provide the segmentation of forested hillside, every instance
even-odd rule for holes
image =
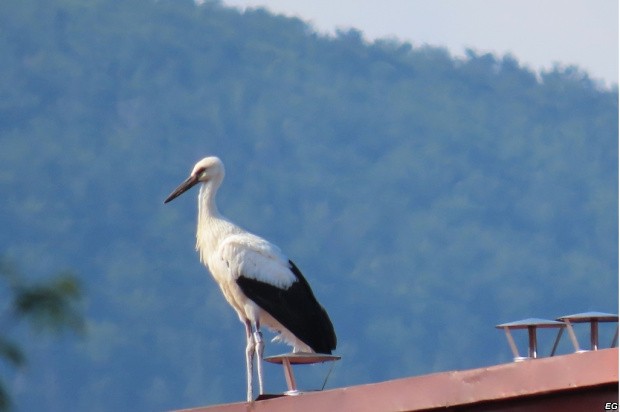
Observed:
[[[552,318],[587,310],[618,311],[618,89],[601,89],[578,67],[561,67],[539,74],[519,65],[518,56],[481,55],[472,50],[466,59],[455,59],[444,49],[390,40],[367,42],[357,30],[342,31],[335,38],[316,34],[306,23],[257,9],[241,13],[216,2],[129,0],[2,0],[0,8],[0,254],[17,262],[33,278],[65,267],[81,275],[87,331],[83,338],[40,339],[26,330],[17,331],[28,341],[29,366],[5,376],[19,411],[157,411],[244,400],[244,329],[194,252],[197,189],[164,206],[161,202],[189,173],[194,163],[205,155],[219,155],[228,169],[218,200],[221,211],[233,221],[279,245],[301,269],[335,324],[341,357],[326,387],[344,386],[511,361],[510,349],[495,324],[530,317]],[[320,388],[326,368],[312,367],[296,372],[302,385]],[[285,386],[279,366],[266,366],[267,391],[280,392]],[[286,352],[286,345],[267,344],[266,354]],[[541,335],[541,352],[548,352],[553,344]],[[571,351],[566,341],[560,351]]]

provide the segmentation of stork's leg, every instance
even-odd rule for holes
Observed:
[[[245,320],[244,322],[246,330],[246,337],[247,341],[246,352],[246,361],[247,383],[247,401],[252,403],[253,399],[253,362],[255,347],[256,346],[253,337],[251,324],[249,320]]]
[[[256,347],[255,346],[257,357],[258,357],[257,362],[257,367],[259,387],[259,394],[264,394],[262,363],[263,356],[264,350],[264,343],[262,338],[262,334],[260,331],[260,326],[259,322],[255,322],[255,326],[254,339]]]

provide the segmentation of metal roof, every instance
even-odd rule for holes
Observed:
[[[603,410],[606,402],[618,402],[618,348],[599,350],[498,365],[470,370],[444,372],[377,383],[341,388],[295,396],[288,396],[247,403],[246,402],[188,409],[184,412],[282,412],[353,411],[357,412],[428,411],[447,407],[451,411],[532,411],[561,410],[565,412],[581,412],[585,410]],[[244,389],[240,388],[240,399]]]
[[[533,326],[540,328],[551,328],[564,326],[564,323],[558,321],[536,318],[530,318],[522,320],[506,323],[494,326],[497,328],[523,329]]]
[[[603,322],[618,322],[619,318],[618,314],[613,314],[598,312],[586,312],[582,313],[559,317],[557,320],[569,320],[573,323],[590,322],[594,321]]]

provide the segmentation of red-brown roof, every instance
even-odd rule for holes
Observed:
[[[531,411],[560,410],[564,412],[592,410],[605,410],[605,402],[618,402],[618,348],[613,348],[505,364],[470,370],[446,372],[304,394],[297,396],[289,396],[247,403],[238,403],[183,410],[187,412],[266,412],[373,411],[377,412],[400,411],[422,411],[444,408],[455,411]]]

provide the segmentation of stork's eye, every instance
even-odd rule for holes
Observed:
[[[195,173],[195,176],[199,176],[201,175],[205,172],[206,168],[204,167],[200,167],[202,168],[197,169]]]

